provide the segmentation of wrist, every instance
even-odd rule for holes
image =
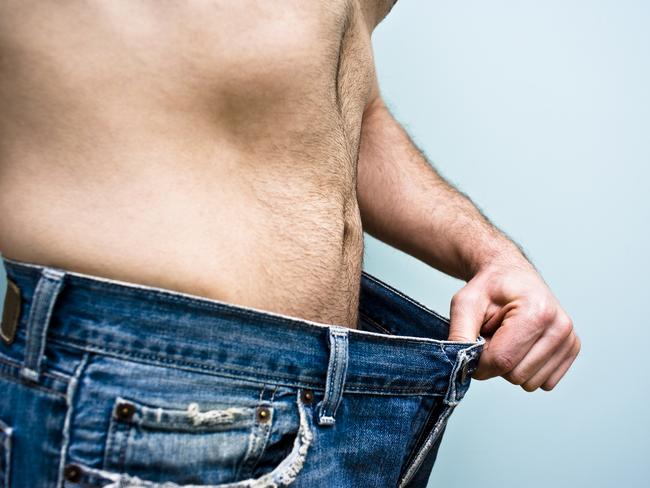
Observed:
[[[513,242],[504,238],[504,241],[486,248],[472,252],[464,267],[463,280],[468,281],[478,274],[491,269],[500,268],[510,268],[514,267],[524,269],[535,269],[532,264],[525,255],[522,249]]]

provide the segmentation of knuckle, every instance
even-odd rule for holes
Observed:
[[[580,348],[580,344],[577,335],[572,334],[569,340],[570,344],[566,350],[564,354],[565,359],[571,362],[577,357]]]
[[[476,296],[475,292],[466,288],[464,288],[459,291],[452,297],[451,304],[452,308],[461,308],[467,305],[475,302]]]
[[[517,385],[521,385],[523,386],[528,378],[521,372],[516,370],[513,371],[506,375],[506,379],[510,382]]]
[[[555,319],[557,315],[557,307],[549,299],[540,301],[536,307],[534,307],[531,313],[533,321],[539,323],[547,324],[552,323]]]
[[[454,310],[458,310],[460,308],[462,301],[462,299],[458,293],[454,295],[453,296],[450,303],[452,314]]]
[[[575,336],[576,340],[574,348],[575,348],[575,352],[574,354],[576,357],[579,353],[581,349],[581,342],[578,336],[577,335]]]
[[[545,391],[549,391],[553,390],[556,385],[553,383],[545,383],[540,387]]]
[[[531,383],[524,383],[520,386],[527,392],[533,392],[540,387],[539,386],[539,385]]]
[[[555,328],[555,333],[560,341],[563,341],[570,337],[573,331],[573,323],[571,319],[567,316],[566,318],[563,318],[557,321]]]
[[[507,372],[512,371],[515,365],[515,361],[514,357],[510,354],[505,352],[502,352],[497,354],[493,357],[492,362],[496,369],[503,373],[503,372]]]
[[[492,377],[488,375],[488,374],[481,371],[480,373],[478,370],[472,375],[472,378],[479,381],[483,381],[488,379]]]

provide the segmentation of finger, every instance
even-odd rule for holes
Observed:
[[[576,337],[573,332],[561,346],[546,362],[535,374],[520,383],[524,390],[531,392],[540,387],[549,377],[553,372],[557,370],[570,355],[575,345]]]
[[[574,350],[570,356],[560,366],[542,385],[542,389],[548,391],[552,390],[559,382],[569,369],[579,353],[581,348],[581,344],[580,339],[576,336],[577,340],[577,344],[574,346]]]
[[[512,314],[506,316],[501,325],[492,336],[489,347],[483,350],[480,356],[476,375],[477,379],[486,379],[506,374],[513,370],[521,361],[541,335],[544,329],[536,320],[529,318],[529,314],[523,314],[515,309]]]
[[[502,322],[505,317],[513,308],[513,304],[506,304],[502,306],[491,302],[488,306],[486,314],[485,321],[480,330],[480,334],[487,336],[491,336],[501,325]]]
[[[448,340],[455,341],[470,342],[474,342],[478,336],[486,315],[487,301],[483,293],[475,291],[473,288],[467,285],[454,295],[451,301],[450,316],[450,324]]]
[[[564,316],[560,319],[556,320],[554,324],[545,331],[537,341],[533,345],[529,351],[515,368],[503,377],[508,381],[517,385],[522,385],[532,379],[534,375],[542,369],[553,358],[557,356],[563,359],[572,343],[571,336],[573,332],[573,326],[572,322],[568,316]]]

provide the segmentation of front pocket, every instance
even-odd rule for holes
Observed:
[[[303,467],[313,436],[311,405],[305,405],[301,399],[300,390],[295,390],[296,403],[276,402],[254,406],[218,405],[202,406],[192,403],[184,409],[165,408],[141,403],[130,399],[118,398],[113,409],[105,455],[105,468],[100,470],[78,465],[78,480],[65,486],[92,486],[164,488],[187,485],[211,487],[287,486],[292,483]],[[292,434],[293,442],[289,452],[270,470],[266,469],[255,480],[250,476],[257,464],[266,465],[262,460],[266,450],[274,451],[271,439],[285,439]]]
[[[105,453],[104,469],[124,472],[153,481],[170,481],[187,484],[219,484],[247,475],[247,468],[258,459],[266,444],[272,423],[275,409],[272,405],[245,406],[222,404],[206,404],[190,403],[183,409],[145,404],[132,399],[116,398],[112,411]]]
[[[11,462],[12,436],[12,430],[8,425],[1,421],[0,422],[0,488],[10,488]]]

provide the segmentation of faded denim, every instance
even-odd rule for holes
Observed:
[[[446,341],[449,325],[447,320],[369,274],[362,274],[358,330],[318,323],[162,289],[117,281],[3,258],[4,266],[20,305],[4,315],[18,327],[3,323],[0,359],[0,488],[41,487],[250,487],[425,487],[449,417],[468,389],[485,341],[480,337],[472,343]]]

